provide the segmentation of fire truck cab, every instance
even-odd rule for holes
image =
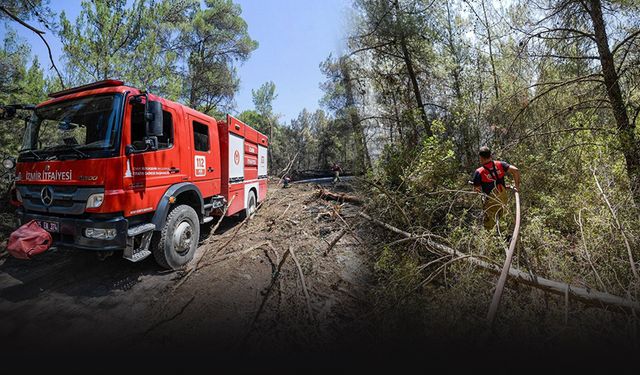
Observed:
[[[22,224],[36,219],[43,228],[52,233],[54,243],[60,246],[104,252],[123,250],[123,257],[135,263],[152,254],[161,267],[179,269],[192,259],[198,244],[201,224],[209,222],[227,210],[225,215],[251,215],[267,194],[267,137],[254,129],[229,115],[222,122],[183,105],[125,85],[119,80],[106,80],[50,94],[51,99],[36,106],[31,117],[26,122],[23,144],[16,165],[16,197],[17,213]]]

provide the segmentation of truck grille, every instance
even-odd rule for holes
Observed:
[[[28,211],[69,215],[79,215],[84,213],[88,197],[93,194],[104,193],[104,188],[100,187],[84,187],[61,185],[18,185],[17,187],[23,199],[24,208]],[[43,200],[43,189],[51,189],[47,192],[51,195],[51,203],[47,206]]]

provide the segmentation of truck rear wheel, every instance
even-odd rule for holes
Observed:
[[[159,234],[154,236],[153,253],[156,261],[160,266],[170,269],[179,269],[183,267],[193,258],[198,244],[200,232],[199,219],[195,211],[192,207],[185,205],[179,205],[172,209],[168,215],[164,226]]]
[[[247,207],[245,210],[241,211],[239,217],[242,219],[246,219],[244,218],[250,217],[256,212],[257,208],[257,199],[255,193],[252,191],[250,191],[249,196],[247,203]]]

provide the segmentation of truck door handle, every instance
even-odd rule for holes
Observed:
[[[209,172],[213,172],[214,170],[214,168],[212,167],[208,167],[207,170]]]
[[[169,170],[169,173],[172,174],[179,173],[180,171],[180,169],[175,167],[171,167]]]

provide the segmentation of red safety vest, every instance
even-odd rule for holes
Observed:
[[[494,161],[485,164],[476,170],[480,174],[483,185],[491,183],[500,192],[506,188],[506,184],[504,179],[505,175],[505,171],[500,161]]]

